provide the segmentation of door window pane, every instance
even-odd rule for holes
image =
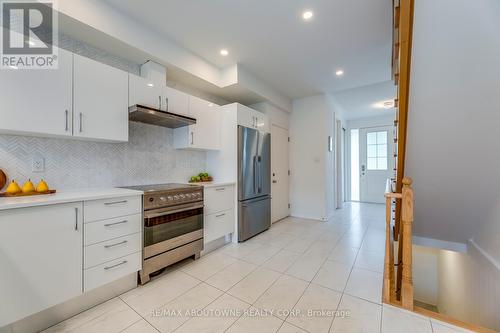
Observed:
[[[371,158],[372,157],[377,157],[377,145],[368,145],[367,148],[367,157]]]
[[[373,132],[367,133],[367,170],[388,170],[388,131],[380,131],[378,132]]]
[[[368,145],[377,144],[377,133],[375,132],[370,132],[372,133],[367,133],[367,143]]]

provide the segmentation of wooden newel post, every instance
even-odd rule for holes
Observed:
[[[412,226],[414,218],[414,194],[411,186],[413,181],[411,178],[406,177],[403,179],[402,198],[402,204],[401,221],[403,230],[402,231],[402,237],[401,241],[403,246],[402,251],[402,274],[401,299],[403,308],[410,310],[413,310],[413,292],[412,269]]]
[[[394,266],[393,245],[391,239],[391,209],[392,199],[390,196],[386,196],[386,232],[385,255],[384,283],[383,294],[383,301],[386,303],[390,303],[391,299],[395,293],[394,276]]]

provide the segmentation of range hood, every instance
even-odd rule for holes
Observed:
[[[129,120],[131,121],[138,122],[160,126],[170,128],[176,128],[196,124],[196,119],[181,115],[148,107],[141,105],[134,105],[129,107]]]

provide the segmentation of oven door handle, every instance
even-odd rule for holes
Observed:
[[[186,206],[176,209],[170,209],[156,210],[148,212],[144,212],[144,217],[148,219],[151,218],[159,217],[171,214],[190,210],[195,209],[203,208],[204,206],[205,205],[201,204],[200,205]]]

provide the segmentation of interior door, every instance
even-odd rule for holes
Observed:
[[[289,155],[288,130],[272,125],[271,134],[272,138],[271,143],[271,160],[272,180],[271,193],[272,197],[271,206],[272,223],[289,216],[289,177],[288,173],[289,167]]]
[[[360,151],[360,202],[383,203],[385,202],[384,196],[387,179],[391,177],[393,173],[394,164],[392,156],[393,148],[393,134],[391,125],[384,127],[380,127],[364,128],[360,129],[360,137],[359,141]]]

